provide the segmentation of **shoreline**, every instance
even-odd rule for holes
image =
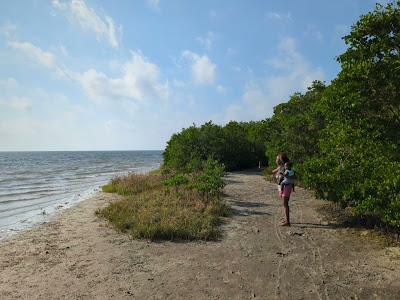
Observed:
[[[41,224],[48,222],[61,213],[70,208],[97,195],[102,192],[102,186],[110,182],[113,178],[126,175],[130,173],[145,173],[150,172],[159,168],[161,163],[153,164],[147,166],[143,166],[139,164],[132,169],[120,171],[114,171],[110,173],[95,172],[87,177],[91,178],[97,175],[102,178],[97,178],[94,181],[86,182],[86,177],[80,180],[78,185],[72,185],[69,181],[64,183],[64,185],[57,186],[57,191],[50,195],[45,195],[41,198],[33,197],[20,200],[12,200],[15,206],[11,206],[6,202],[10,200],[6,198],[3,203],[1,197],[8,194],[0,195],[0,208],[3,208],[0,212],[0,242],[6,240],[20,233],[31,229]],[[56,181],[53,177],[50,182],[45,185],[46,188],[53,188],[52,185]],[[64,170],[53,176],[67,176]],[[32,191],[25,192],[26,194],[35,195],[34,186]],[[11,192],[9,193],[14,193],[19,190],[17,185]],[[56,151],[54,152],[64,153],[64,151]],[[92,151],[102,153],[105,151]],[[71,151],[73,155],[77,151]],[[146,151],[149,152],[159,152],[157,151]],[[83,154],[88,151],[82,151]],[[139,153],[144,151],[135,151]],[[114,151],[118,153],[122,151]],[[133,151],[125,151],[129,153]],[[6,185],[5,189],[9,188]]]
[[[70,218],[74,220],[74,214],[75,210],[83,209],[79,206],[83,206],[85,210],[89,207],[95,207],[99,204],[99,207],[107,205],[110,201],[104,202],[98,200],[103,200],[107,197],[112,198],[116,198],[120,196],[116,195],[109,195],[103,192],[99,189],[86,197],[82,197],[79,201],[72,201],[66,204],[61,208],[55,208],[52,213],[47,213],[42,215],[44,219],[40,221],[37,221],[25,228],[15,230],[11,230],[12,232],[10,235],[0,238],[0,246],[5,243],[12,242],[13,240],[24,239],[26,238],[26,235],[34,235],[44,230],[44,228],[56,223],[66,218],[68,219]]]
[[[164,242],[150,242],[146,240],[132,240],[128,234],[119,233],[104,220],[95,215],[96,210],[122,197],[114,194],[101,193],[65,210],[50,222],[18,234],[9,240],[0,242],[0,299],[133,299],[186,299],[190,297],[195,299],[298,298],[308,298],[323,299],[339,297],[377,298],[394,299],[400,294],[400,248],[384,246],[364,232],[346,228],[335,228],[330,226],[317,209],[324,204],[312,198],[309,192],[300,188],[296,190],[291,201],[292,227],[284,228],[277,225],[282,214],[282,208],[276,194],[276,185],[267,183],[259,173],[248,171],[227,174],[226,199],[233,209],[233,216],[227,219],[223,226],[224,236],[220,241]]]
[[[80,204],[81,202],[89,200],[92,198],[96,198],[102,192],[100,187],[94,187],[76,195],[77,200],[67,200],[70,198],[66,198],[65,200],[52,203],[45,207],[36,209],[34,212],[41,211],[40,215],[37,213],[17,221],[13,223],[7,224],[1,227],[0,232],[0,243],[7,240],[11,239],[15,236],[36,228],[40,226],[55,220],[57,218],[64,213],[69,210]]]

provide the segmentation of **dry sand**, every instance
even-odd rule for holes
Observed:
[[[118,198],[114,195],[102,194],[83,202],[68,210],[51,222],[17,235],[12,240],[0,242],[0,299],[236,299],[400,299],[400,250],[395,247],[386,247],[380,242],[370,238],[371,232],[330,226],[317,211],[324,203],[314,200],[308,191],[297,189],[291,201],[292,227],[279,227],[279,221],[282,216],[281,204],[277,198],[276,186],[266,182],[260,174],[249,172],[241,172],[227,175],[226,197],[234,209],[234,216],[225,220],[223,240],[215,242],[152,242],[132,240],[126,235],[116,232],[94,214],[95,210]]]

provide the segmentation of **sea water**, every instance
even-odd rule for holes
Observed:
[[[101,186],[117,176],[135,172],[141,173],[158,168],[162,162],[162,151],[82,151],[77,152],[0,152],[0,240],[10,236],[14,233],[44,222],[57,212],[89,197],[101,190]]]

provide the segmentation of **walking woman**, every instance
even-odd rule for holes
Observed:
[[[290,226],[289,200],[292,189],[292,185],[285,185],[281,186],[280,182],[281,183],[285,173],[285,164],[291,163],[288,157],[285,153],[280,153],[277,155],[276,162],[277,166],[272,172],[275,177],[276,178],[278,183],[279,197],[282,199],[283,203],[285,218],[282,223],[281,226]]]

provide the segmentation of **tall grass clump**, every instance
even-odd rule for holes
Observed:
[[[110,183],[103,186],[102,189],[103,192],[114,193],[121,195],[134,195],[156,187],[161,184],[160,182],[162,177],[160,173],[154,172],[146,174],[138,174],[132,173],[122,177],[117,177],[112,179]]]
[[[221,217],[227,216],[229,212],[228,207],[220,196],[224,184],[222,178],[221,165],[214,161],[209,160],[203,164],[202,169],[192,173],[182,173],[170,169],[163,172],[144,174],[133,174],[115,179],[103,187],[103,191],[117,193],[124,196],[121,200],[111,203],[105,208],[97,211],[98,215],[104,217],[119,231],[128,233],[134,238],[143,238],[153,240],[192,240],[196,239],[209,240],[216,240],[222,235],[219,226],[221,222]]]

